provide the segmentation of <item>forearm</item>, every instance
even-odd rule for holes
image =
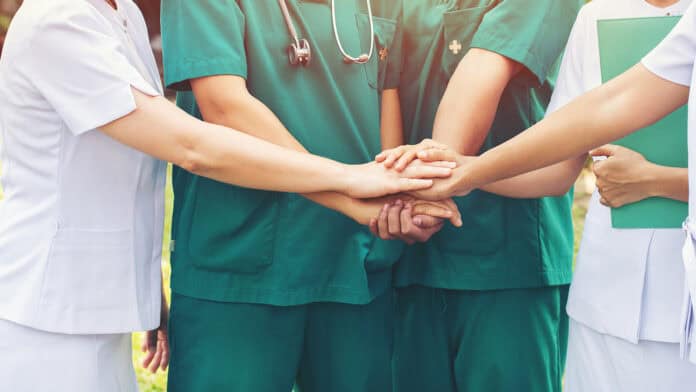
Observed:
[[[291,134],[270,109],[255,98],[249,95],[241,94],[232,104],[220,109],[208,110],[209,115],[204,111],[204,120],[238,130],[252,136],[263,139],[271,143],[304,153],[308,152],[300,142]],[[316,203],[347,215],[351,215],[352,198],[343,194],[334,192],[322,192],[320,193],[303,193],[304,197]]]
[[[532,198],[561,196],[565,194],[570,190],[582,169],[587,155],[583,155],[580,157],[576,158],[507,179],[498,181],[484,186],[480,188],[487,192],[511,198]]]
[[[405,144],[402,117],[398,92],[395,88],[389,90],[385,90],[382,94],[381,123],[381,146],[383,150],[394,148]]]
[[[519,70],[520,66],[511,60],[494,53],[479,49],[472,49],[464,57],[458,66],[449,83],[439,106],[434,123],[433,134],[433,139],[449,146],[463,155],[477,155],[488,134],[495,117],[502,94],[511,79]]]
[[[650,196],[666,198],[684,202],[689,202],[689,192],[688,169],[684,168],[677,168],[658,165],[653,164],[647,174],[648,178],[648,183],[650,187]]]
[[[191,172],[223,182],[249,188],[288,192],[298,192],[345,191],[349,180],[346,175],[346,166],[330,160],[289,150],[238,132],[232,132],[227,128],[207,123],[194,119],[161,97],[153,98],[133,90],[138,110],[99,129],[106,134],[126,145],[182,167]]]
[[[499,180],[544,167],[579,155],[596,147],[617,139],[655,122],[685,104],[688,98],[688,88],[660,79],[639,64],[626,73],[604,85],[587,93],[511,140],[485,153],[460,173],[459,188],[464,189],[471,189]]]

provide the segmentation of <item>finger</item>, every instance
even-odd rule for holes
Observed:
[[[168,348],[168,343],[165,336],[165,340],[159,340],[158,343],[158,352],[160,352],[160,356],[159,360],[157,364],[158,365],[158,369],[165,370],[165,369],[168,364],[169,351]]]
[[[151,373],[156,373],[156,372],[159,367],[160,362],[162,354],[158,343],[158,347],[155,351],[155,354],[150,365],[148,369]]]
[[[383,162],[387,157],[391,150],[385,150],[375,156],[375,161],[378,162]]]
[[[419,151],[417,155],[419,159],[427,162],[440,161],[444,161],[457,162],[458,155],[454,151],[447,149],[428,149]]]
[[[400,178],[397,183],[397,187],[393,193],[408,192],[423,190],[430,188],[433,184],[433,180],[429,179]]]
[[[411,165],[406,168],[402,173],[405,177],[412,178],[449,178],[452,174],[452,169],[443,167],[432,166],[425,164],[420,164],[416,165]]]
[[[605,206],[609,207],[613,207],[611,202],[607,199],[603,197],[600,198],[600,203]]]
[[[397,200],[390,208],[387,214],[388,226],[388,230],[390,235],[395,237],[401,235],[401,226],[400,217],[401,211],[403,207],[401,200]]]
[[[388,227],[388,211],[390,206],[389,204],[385,204],[381,211],[378,219],[378,223],[379,237],[384,240],[389,240],[393,239],[389,233]]]
[[[441,143],[428,138],[423,140],[420,145],[425,148],[434,149],[440,149],[445,150],[449,148],[450,147],[445,144]]]
[[[387,156],[384,162],[385,167],[390,168],[391,168],[398,159],[402,156],[405,151],[406,146],[402,146],[391,150],[387,153]]]
[[[146,348],[147,352],[141,363],[142,363],[142,367],[146,369],[150,366],[155,355],[155,350],[151,350],[148,348]]]
[[[597,161],[593,162],[592,166],[592,170],[596,177],[602,177],[604,173],[604,170],[602,169],[604,165],[607,161],[605,160],[601,160],[603,161]]]
[[[371,232],[375,237],[379,237],[379,233],[377,224],[377,220],[376,218],[372,218],[369,223],[369,228]]]
[[[447,168],[454,169],[457,167],[457,163],[452,161],[434,161],[430,162],[431,161],[427,162],[428,167],[429,166],[442,167]]]
[[[603,156],[608,157],[615,155],[619,147],[620,146],[609,144],[607,144],[591,151],[590,152],[590,156],[595,157],[599,157]]]
[[[169,346],[167,342],[163,342],[162,359],[161,357],[160,365],[160,369],[164,371],[166,371],[167,368],[169,364],[170,356],[169,350]]]
[[[436,226],[442,223],[442,219],[434,217],[427,215],[415,215],[413,218],[413,224],[418,227],[424,229],[428,229]]]
[[[451,199],[447,199],[442,201],[446,206],[454,215],[450,218],[450,222],[456,227],[459,227],[463,226],[462,217],[457,204]]]
[[[394,165],[394,169],[398,171],[403,171],[410,163],[416,159],[417,155],[417,151],[412,149],[406,152],[399,158],[398,162]]]
[[[399,218],[400,220],[400,225],[402,234],[408,236],[413,229],[412,205],[408,204],[407,203],[406,207],[401,210]]]
[[[441,206],[436,204],[422,202],[414,206],[413,211],[413,215],[426,215],[434,217],[446,219],[450,219],[453,215],[452,211],[449,210]]]

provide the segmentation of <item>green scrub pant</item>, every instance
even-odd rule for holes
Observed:
[[[568,338],[568,319],[565,310],[569,286],[562,286],[528,289],[481,291],[446,290],[412,286],[397,290],[394,365],[394,391],[402,392],[560,392]]]
[[[392,391],[391,376],[391,360],[393,348],[393,293],[389,291],[367,305],[352,305],[336,303],[315,303],[306,305],[285,307],[254,304],[217,302],[196,299],[174,294],[172,298],[170,324],[171,359],[168,386],[169,392],[291,392],[295,383],[297,392],[388,392]]]

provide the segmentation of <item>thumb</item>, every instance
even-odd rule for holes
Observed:
[[[595,157],[603,157],[601,156],[610,157],[614,155],[615,155],[620,147],[616,145],[609,144],[600,147],[591,151],[590,152],[590,156]]]

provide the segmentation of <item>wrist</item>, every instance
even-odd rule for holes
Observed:
[[[470,169],[470,165],[464,164],[454,169],[452,173],[452,179],[450,187],[448,190],[448,194],[452,196],[459,196],[468,193],[475,188],[472,182],[472,178]]]
[[[645,193],[647,197],[664,197],[664,189],[662,181],[667,173],[662,172],[663,167],[647,162],[645,166],[641,171],[643,173],[642,178],[642,183],[645,184]]]
[[[367,210],[367,203],[360,199],[352,199],[345,205],[345,210],[341,212],[352,219],[356,222],[361,225],[369,225],[370,220],[376,216],[368,216],[366,212]]]
[[[334,191],[348,195],[355,185],[356,181],[354,170],[351,170],[350,165],[339,163],[335,163],[335,168],[333,171],[334,173],[329,176],[337,182],[333,185]]]

